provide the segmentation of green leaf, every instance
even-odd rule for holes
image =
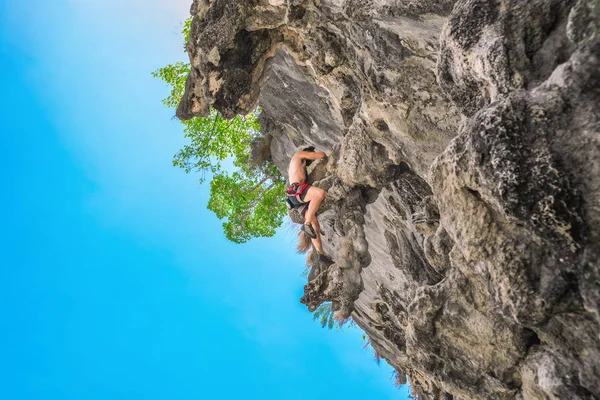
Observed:
[[[192,17],[190,15],[190,17],[186,19],[183,23],[182,34],[184,38],[184,52],[189,41],[191,30]]]

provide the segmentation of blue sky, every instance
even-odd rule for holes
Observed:
[[[196,178],[170,166],[172,156],[183,143],[181,127],[161,102],[168,89],[149,72],[168,63],[184,59],[179,30],[189,8],[189,0],[0,0],[0,109],[2,114],[0,176],[1,180],[0,343],[0,397],[4,399],[110,400],[163,399],[403,399],[406,391],[393,388],[388,365],[377,366],[370,351],[363,350],[359,331],[324,331],[298,301],[302,293],[302,258],[293,252],[292,235],[282,232],[274,238],[257,240],[242,246],[225,241],[219,222],[206,208],[208,188],[199,186]]]

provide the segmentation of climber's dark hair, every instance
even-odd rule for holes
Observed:
[[[315,147],[313,146],[308,146],[310,147],[303,148],[302,151],[309,152],[315,152]],[[306,160],[306,166],[309,166],[312,162],[312,160]]]

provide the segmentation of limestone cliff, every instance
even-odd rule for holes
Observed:
[[[196,0],[191,9],[193,20],[188,47],[192,68],[178,115],[181,119],[205,114],[211,105],[228,117],[262,106],[262,124],[273,161],[283,170],[298,145],[311,144],[331,155],[313,170],[312,179],[329,193],[321,215],[326,249],[337,262],[307,283],[302,300],[311,310],[327,300],[367,331],[376,350],[394,367],[410,376],[422,399],[600,399],[600,1],[594,0]]]

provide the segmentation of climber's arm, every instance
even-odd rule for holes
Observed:
[[[314,152],[300,151],[296,153],[295,152],[294,158],[300,159],[313,160],[322,159],[326,157],[326,154],[323,152]]]

